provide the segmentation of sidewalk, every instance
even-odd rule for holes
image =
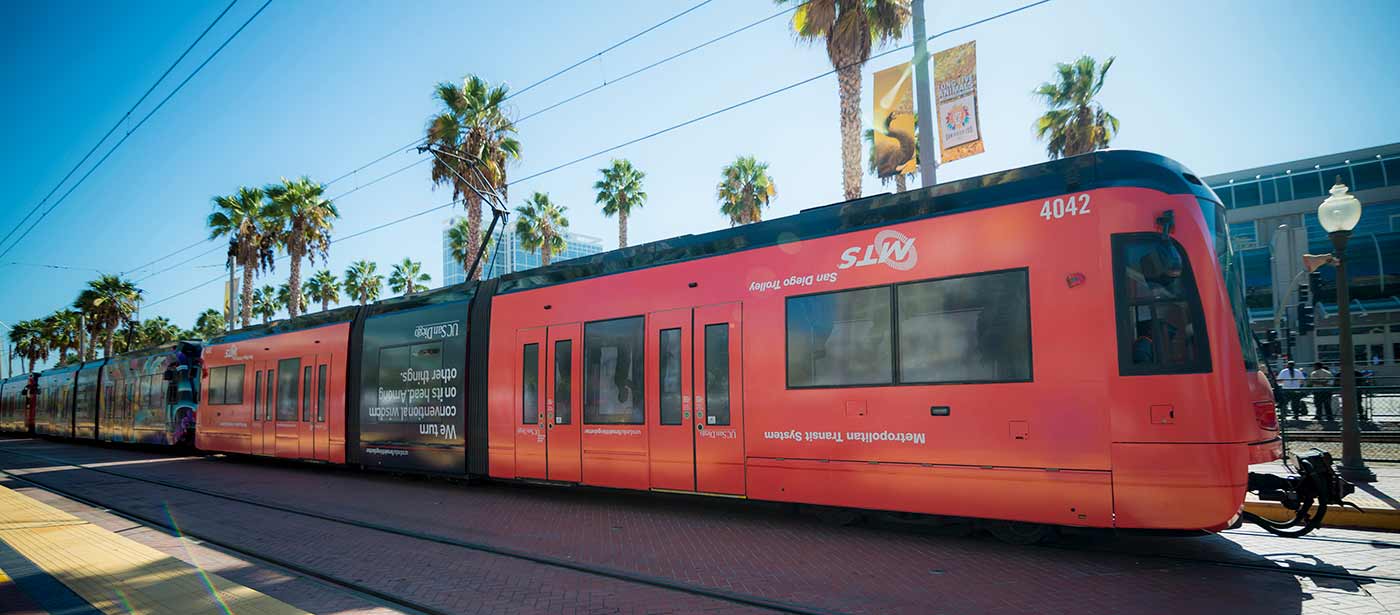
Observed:
[[[1400,531],[1400,464],[1390,463],[1372,463],[1367,465],[1377,476],[1377,482],[1356,484],[1355,492],[1346,498],[1347,503],[1353,504],[1361,510],[1350,507],[1329,507],[1322,526],[1389,531]],[[1246,510],[1269,518],[1280,519],[1290,517],[1292,513],[1277,502],[1261,502],[1249,493],[1245,506]],[[1251,466],[1250,471],[1284,475],[1291,473],[1281,462]]]
[[[301,615],[301,611],[261,593],[189,565],[149,547],[99,527],[5,487],[0,487],[0,563],[4,563],[6,583],[0,586],[0,595],[21,592],[37,607],[49,612],[78,614],[117,613],[225,614],[233,612],[261,615]]]

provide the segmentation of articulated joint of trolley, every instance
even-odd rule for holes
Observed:
[[[1285,509],[1293,511],[1293,518],[1286,521],[1273,520],[1248,511],[1242,512],[1242,519],[1260,526],[1269,532],[1282,537],[1301,537],[1318,528],[1324,519],[1328,506],[1348,505],[1344,498],[1354,492],[1354,486],[1337,475],[1333,467],[1333,458],[1329,453],[1314,448],[1307,452],[1296,456],[1297,475],[1287,476],[1250,472],[1248,478],[1248,490],[1256,494],[1261,501],[1279,502]]]

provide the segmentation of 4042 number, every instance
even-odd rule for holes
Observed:
[[[1046,220],[1059,219],[1069,216],[1085,215],[1091,213],[1090,206],[1090,196],[1087,194],[1072,195],[1068,197],[1045,200],[1039,215]]]

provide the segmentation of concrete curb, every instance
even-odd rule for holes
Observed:
[[[1330,507],[1327,512],[1323,522],[1324,527],[1356,529],[1400,532],[1400,510],[1380,508],[1363,508],[1359,511],[1348,507]],[[1288,518],[1294,513],[1278,503],[1250,501],[1245,503],[1245,510],[1272,519]]]

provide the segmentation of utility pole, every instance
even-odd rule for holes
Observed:
[[[913,24],[914,48],[914,69],[917,110],[916,120],[917,126],[918,165],[923,188],[936,185],[936,165],[937,151],[934,144],[933,129],[933,118],[938,114],[932,103],[931,89],[932,85],[929,72],[930,57],[927,47],[927,38],[924,14],[924,0],[912,0],[911,8]]]
[[[230,331],[234,330],[234,323],[236,310],[235,291],[236,249],[236,244],[231,238],[228,255],[228,260],[229,280],[226,292],[225,320],[226,324],[226,331]]]

